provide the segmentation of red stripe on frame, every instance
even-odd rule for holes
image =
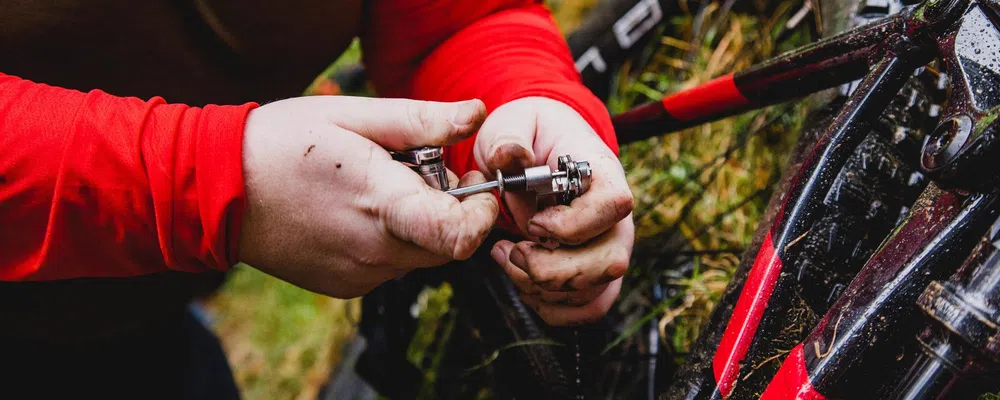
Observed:
[[[800,344],[794,348],[785,361],[762,395],[760,400],[787,400],[791,399],[804,400],[828,400],[825,396],[816,391],[812,385],[804,363],[803,344]]]
[[[740,369],[740,365],[751,343],[774,288],[782,267],[781,260],[776,254],[772,241],[771,233],[769,231],[763,242],[748,276],[713,359],[713,370],[719,390],[723,397],[729,397]]]
[[[721,114],[747,105],[749,102],[738,89],[735,83],[733,74],[727,74],[695,87],[672,94],[662,99],[662,104],[665,110],[672,116],[682,121],[690,121]]]

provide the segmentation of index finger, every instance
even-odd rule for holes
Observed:
[[[574,245],[586,242],[608,230],[632,212],[634,202],[620,162],[611,156],[602,154],[591,160],[586,160],[591,163],[592,177],[590,189],[572,202],[569,206],[559,205],[546,208],[536,213],[529,221],[527,230],[529,235],[542,238],[551,238],[561,243]]]

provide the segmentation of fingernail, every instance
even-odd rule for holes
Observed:
[[[493,149],[491,155],[489,156],[487,166],[492,170],[498,169],[505,170],[516,167],[527,168],[532,166],[532,156],[531,152],[519,143],[517,137],[505,135],[500,135],[489,147]]]
[[[491,255],[494,260],[498,263],[503,263],[504,261],[505,250],[502,243],[497,243],[491,251]]]
[[[515,247],[510,253],[510,260],[514,265],[520,269],[525,270],[526,261],[525,256],[522,251],[519,247]]]
[[[548,237],[544,237],[539,239],[539,245],[543,248],[549,250],[554,250],[560,247],[560,243],[556,240],[552,238]]]
[[[535,237],[542,238],[547,238],[553,235],[546,229],[534,221],[530,221],[527,230],[528,234]]]
[[[482,103],[478,100],[468,100],[470,101],[465,101],[458,104],[457,109],[452,119],[452,123],[457,126],[462,127],[475,123],[480,118],[481,110],[479,106]]]

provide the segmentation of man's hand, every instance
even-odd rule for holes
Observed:
[[[419,267],[435,266],[471,256],[495,223],[499,208],[494,195],[485,193],[459,199],[426,185],[423,179],[406,166],[392,159],[387,150],[455,144],[478,130],[487,114],[483,102],[437,103],[395,99],[379,99],[336,96],[319,96],[289,99],[268,104],[252,111],[246,122],[244,144],[244,171],[248,201],[239,243],[239,260],[267,273],[312,291],[343,298],[363,295],[381,283]],[[471,172],[459,184],[467,185],[486,181],[480,172]],[[452,187],[460,182],[450,173]]]
[[[566,104],[546,98],[525,98],[510,102],[497,108],[484,123],[476,140],[475,155],[479,168],[489,174],[498,169],[508,172],[545,163],[555,169],[559,155],[570,155],[572,159],[589,161],[593,172],[590,190],[567,206],[553,206],[537,212],[533,194],[505,193],[504,200],[515,221],[528,240],[517,243],[502,240],[494,246],[491,253],[521,291],[521,299],[552,325],[570,325],[591,322],[605,316],[620,291],[621,279],[628,267],[634,240],[634,227],[631,216],[633,201],[621,163],[582,117]],[[541,242],[555,242],[560,246],[542,245]]]

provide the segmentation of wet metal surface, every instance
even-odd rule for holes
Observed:
[[[930,187],[924,198],[904,223],[873,257],[805,341],[805,363],[814,387],[824,395],[837,398],[869,398],[880,395],[857,382],[876,382],[887,384],[899,379],[905,371],[906,363],[913,363],[906,355],[913,353],[908,339],[919,325],[919,310],[914,302],[930,281],[950,275],[975,245],[979,236],[996,216],[996,195],[973,195],[965,199],[954,193]]]

